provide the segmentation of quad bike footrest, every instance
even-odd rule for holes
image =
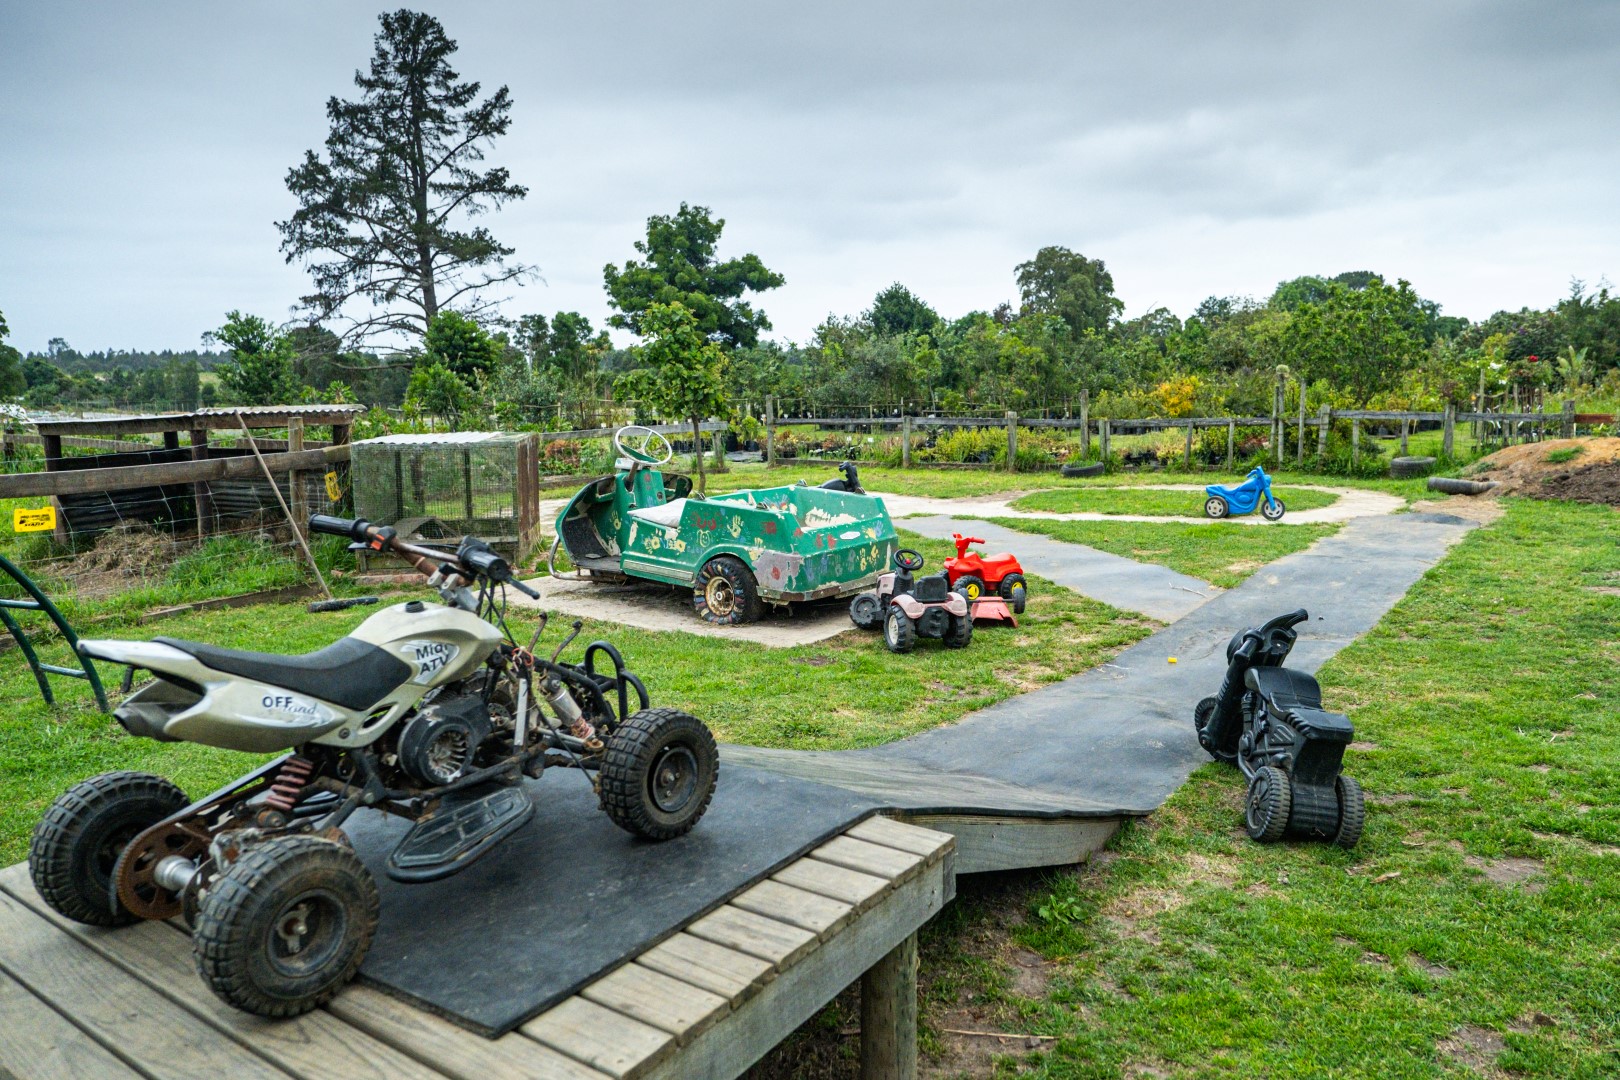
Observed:
[[[398,843],[386,861],[388,877],[404,883],[418,883],[441,879],[465,868],[534,816],[534,804],[523,786],[479,787],[444,797],[439,808],[429,816],[419,819]]]

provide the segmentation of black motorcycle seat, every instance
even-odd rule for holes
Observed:
[[[1257,667],[1248,669],[1245,675],[1245,684],[1248,689],[1256,691],[1276,709],[1284,712],[1295,708],[1319,709],[1322,701],[1320,686],[1317,680],[1309,674],[1281,667]]]
[[[1290,725],[1309,740],[1331,743],[1349,743],[1353,738],[1353,725],[1347,716],[1317,709],[1296,707],[1289,710],[1286,715]]]
[[[322,649],[298,657],[229,649],[160,636],[155,641],[183,651],[211,669],[308,695],[356,711],[371,707],[414,674],[410,665],[378,646],[348,636]]]

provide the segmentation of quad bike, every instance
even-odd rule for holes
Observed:
[[[1329,840],[1347,849],[1360,839],[1365,817],[1363,792],[1357,782],[1341,772],[1343,751],[1355,735],[1347,716],[1322,711],[1320,686],[1312,675],[1282,667],[1297,637],[1293,627],[1309,619],[1303,608],[1235,635],[1225,650],[1229,667],[1217,695],[1200,700],[1193,716],[1199,742],[1215,759],[1236,764],[1249,780],[1246,808],[1246,828],[1251,838],[1267,844],[1287,837]]]
[[[904,653],[912,650],[918,637],[941,638],[947,648],[963,648],[972,641],[973,621],[967,598],[950,588],[946,571],[918,577],[914,574],[924,566],[923,555],[911,549],[898,549],[893,556],[895,570],[881,575],[877,590],[860,593],[852,600],[850,610],[852,621],[862,629],[882,628],[886,645],[891,652]]]
[[[409,601],[373,614],[347,637],[303,657],[253,653],[160,637],[152,641],[82,640],[82,654],[156,676],[113,711],[130,734],[280,756],[197,801],[160,776],[112,772],[82,781],[56,800],[34,832],[28,858],[33,882],[51,908],[77,922],[106,927],[183,915],[191,925],[197,970],[220,999],[265,1017],[301,1014],[328,1000],[360,968],[378,922],[379,896],[375,881],[350,846],[342,826],[362,807],[413,822],[385,862],[389,877],[408,883],[436,880],[462,870],[524,825],[535,810],[524,781],[555,765],[583,770],[610,819],[633,835],[668,840],[693,829],[709,804],[719,771],[716,743],[704,723],[682,711],[650,708],[646,690],[611,643],[593,642],[578,665],[557,660],[581,630],[579,622],[547,658],[533,653],[545,626],[544,616],[525,647],[504,623],[506,585],[534,597],[486,542],[465,538],[454,555],[401,542],[391,528],[317,514],[310,531],[346,536],[367,549],[397,553],[430,578],[444,604]]]
[[[957,557],[945,560],[944,566],[952,588],[961,593],[971,602],[977,601],[988,592],[996,595],[1009,604],[1015,614],[1023,614],[1026,605],[1027,587],[1021,564],[1010,552],[987,556],[968,550],[970,545],[986,543],[982,538],[966,537],[959,533],[951,535],[957,547]]]
[[[1210,485],[1205,488],[1206,498],[1204,509],[1206,516],[1213,519],[1223,519],[1231,516],[1251,513],[1258,507],[1263,518],[1268,521],[1279,521],[1285,513],[1284,503],[1272,495],[1271,479],[1261,466],[1254,466],[1242,484],[1232,486]]]

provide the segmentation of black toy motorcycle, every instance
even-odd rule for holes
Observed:
[[[827,481],[818,486],[823,489],[858,494],[867,494],[859,482],[857,465],[850,461],[844,461],[837,467],[842,474],[842,479],[835,479]]]
[[[1293,627],[1308,620],[1307,611],[1300,609],[1234,635],[1227,648],[1228,670],[1217,695],[1200,700],[1193,715],[1199,742],[1215,759],[1236,764],[1249,780],[1245,824],[1252,839],[1270,844],[1286,837],[1329,840],[1348,849],[1358,843],[1364,824],[1364,798],[1358,782],[1341,772],[1344,747],[1355,737],[1349,717],[1322,710],[1320,685],[1312,675],[1282,667],[1297,637]]]

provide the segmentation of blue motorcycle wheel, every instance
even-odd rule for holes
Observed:
[[[1229,516],[1230,506],[1227,499],[1221,496],[1209,496],[1204,505],[1204,511],[1207,517],[1214,519],[1223,519]]]
[[[1274,522],[1279,520],[1284,516],[1285,508],[1283,501],[1274,497],[1270,503],[1262,501],[1260,507],[1262,515],[1265,520]]]

